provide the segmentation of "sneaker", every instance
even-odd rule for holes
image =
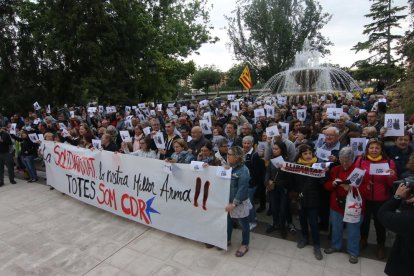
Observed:
[[[336,252],[340,252],[340,250],[330,247],[331,248],[325,249],[324,248],[324,253],[327,254],[331,254]]]
[[[252,231],[257,225],[257,223],[249,223],[250,225],[250,231]]]
[[[10,180],[10,183],[12,184],[16,184],[18,183],[14,180]]]
[[[314,248],[313,252],[316,259],[318,260],[322,260],[323,258],[323,256],[319,247],[314,247]]]
[[[299,240],[297,244],[297,248],[301,248],[300,249],[305,247],[308,243],[308,241],[304,239],[300,239],[302,240]]]
[[[358,258],[359,257],[355,256],[350,255],[349,260],[350,263],[353,264],[357,264],[358,262]]]
[[[295,235],[297,232],[297,230],[294,224],[289,224],[288,227],[289,232],[293,235]]]

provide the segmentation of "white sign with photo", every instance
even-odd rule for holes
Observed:
[[[227,99],[230,101],[234,101],[236,97],[234,94],[230,94],[232,95],[227,95]]]
[[[47,106],[46,113],[49,114],[51,113],[51,109],[50,104]]]
[[[359,187],[362,182],[363,178],[365,174],[365,170],[359,169],[360,168],[355,168],[348,177],[348,178],[346,179],[350,181],[352,186]]]
[[[98,108],[99,113],[103,113],[104,111],[104,109],[102,105],[99,105]]]
[[[70,111],[70,118],[75,118],[75,111]]]
[[[147,135],[145,136],[150,135],[151,131],[151,128],[150,127],[147,127],[143,128],[143,130],[144,135]]]
[[[255,109],[254,112],[254,117],[257,118],[264,116],[265,116],[265,112],[263,108],[258,108],[260,109]]]
[[[35,102],[33,105],[34,109],[36,110],[40,110],[41,108],[41,107],[38,102]]]
[[[306,109],[297,109],[296,113],[297,115],[298,120],[304,122],[306,119]]]
[[[325,135],[321,133],[318,136],[317,143],[316,141],[315,147],[318,148],[322,147],[323,143],[324,145],[325,139]]]
[[[37,143],[39,141],[38,137],[36,133],[32,133],[28,134],[29,139],[34,143]]]
[[[191,170],[196,171],[200,171],[204,170],[203,164],[205,163],[201,161],[191,161],[190,166]]]
[[[165,143],[163,133],[159,131],[159,132],[156,133],[153,138],[156,146],[159,149],[165,149]]]
[[[139,109],[144,109],[145,107],[145,103],[138,103],[138,105],[137,105]]]
[[[211,127],[212,127],[211,112],[205,112],[203,115],[203,120],[207,121],[210,128]]]
[[[16,135],[16,130],[17,124],[16,123],[12,123],[10,129],[9,133],[15,135]]]
[[[240,102],[232,102],[230,103],[231,109],[232,112],[236,112],[236,113],[240,111]]]
[[[268,118],[270,118],[274,117],[275,113],[275,108],[272,106],[267,106],[266,109],[266,113],[268,114],[266,114]]]
[[[280,105],[286,105],[287,101],[287,96],[277,96],[277,103]]]
[[[130,135],[129,131],[120,131],[120,136],[123,142],[132,142],[132,139]]]
[[[330,119],[339,119],[343,112],[343,109],[341,108],[327,108],[327,117]]]
[[[316,156],[320,159],[322,160],[329,161],[329,156],[331,156],[331,151],[322,149],[323,148],[317,148],[316,152]]]
[[[403,136],[404,134],[404,114],[385,114],[384,122],[384,126],[387,130],[384,136]]]
[[[222,166],[218,166],[216,172],[216,176],[217,176],[221,178],[227,179],[231,179],[231,174],[232,170],[231,168],[227,169],[226,168]]]
[[[92,144],[95,149],[100,149],[102,148],[101,144],[101,140],[99,139],[92,139]]]
[[[204,135],[208,135],[213,133],[212,132],[208,121],[206,120],[200,120],[199,123],[201,128]]]
[[[374,163],[370,164],[370,168],[369,173],[371,175],[390,175],[389,170],[390,170],[389,165],[388,163],[372,164]]]
[[[329,166],[333,163],[331,162],[323,162],[321,163],[314,163],[312,166],[312,168],[320,170],[325,170],[323,169],[329,168]]]
[[[207,100],[202,100],[204,101],[200,101],[199,104],[200,107],[207,107],[209,105],[209,101]]]
[[[350,145],[354,153],[355,158],[356,157],[364,154],[366,146],[368,140],[365,138],[351,138],[350,141]]]
[[[279,156],[270,160],[273,165],[277,168],[281,168],[284,165],[285,161],[282,156]]]
[[[186,113],[188,109],[187,106],[181,106],[180,109],[181,114],[182,113]]]
[[[273,137],[278,136],[280,135],[278,129],[279,128],[275,125],[276,126],[267,127],[266,129],[266,133],[267,137]]]

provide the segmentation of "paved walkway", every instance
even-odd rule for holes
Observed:
[[[311,246],[298,250],[294,242],[253,233],[251,237],[250,251],[242,258],[235,258],[234,253],[241,238],[241,233],[235,229],[233,244],[227,252],[214,249],[206,249],[203,244],[162,232],[111,214],[80,202],[38,183],[30,184],[18,179],[18,185],[10,185],[6,177],[6,185],[0,188],[0,276],[23,275],[88,275],[192,275],[292,275],[296,276],[305,275],[347,276],[356,275],[371,276],[384,275],[383,271],[385,263],[361,257],[359,264],[351,265],[346,254],[340,253],[325,256],[321,262],[314,259]]]

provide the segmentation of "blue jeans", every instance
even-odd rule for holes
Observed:
[[[253,207],[250,209],[248,219],[249,217],[249,223],[255,223],[257,221],[256,216],[256,212],[254,204],[254,197],[256,189],[256,187],[249,187],[248,190],[248,196]]]
[[[27,169],[30,177],[32,179],[36,179],[37,181],[37,173],[35,167],[34,158],[36,158],[32,155],[27,155],[29,156],[22,155],[21,158],[22,162]]]
[[[249,245],[250,235],[249,217],[244,217],[246,218],[241,218],[237,219],[242,228],[242,243],[240,244],[247,246]],[[227,240],[230,241],[231,241],[231,237],[233,228],[233,223],[232,219],[228,213],[227,222]]]
[[[348,234],[347,243],[347,251],[350,255],[355,256],[359,256],[360,250],[359,246],[360,238],[360,226],[363,220],[363,216],[361,216],[360,222],[356,223],[349,223],[343,222],[343,215],[331,209],[330,212],[330,216],[332,228],[331,247],[339,251],[342,247],[343,231],[344,224],[346,224],[347,234]]]
[[[302,208],[299,213],[299,217],[301,228],[302,238],[309,241],[309,237],[308,222],[311,229],[312,240],[313,242],[313,246],[316,247],[320,248],[320,241],[319,230],[318,221],[319,209],[316,207],[307,207],[309,208],[302,207]]]

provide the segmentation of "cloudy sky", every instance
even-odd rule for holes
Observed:
[[[362,34],[364,25],[371,21],[363,16],[368,13],[372,2],[365,0],[319,0],[324,10],[332,15],[332,20],[323,28],[322,33],[332,41],[335,45],[330,47],[331,53],[324,61],[343,66],[350,66],[357,60],[367,57],[367,53],[356,53],[350,50],[355,44],[366,39]],[[211,23],[214,27],[212,35],[220,38],[220,41],[214,44],[205,44],[199,50],[199,55],[194,54],[188,58],[194,60],[198,66],[214,65],[219,69],[226,72],[233,64],[237,63],[231,50],[227,45],[229,41],[226,29],[227,22],[223,15],[231,15],[235,7],[236,0],[208,0],[213,6],[211,13]],[[395,31],[401,33],[409,27],[408,20],[402,24],[402,28]],[[407,0],[394,0],[394,5],[402,6],[407,4]]]

